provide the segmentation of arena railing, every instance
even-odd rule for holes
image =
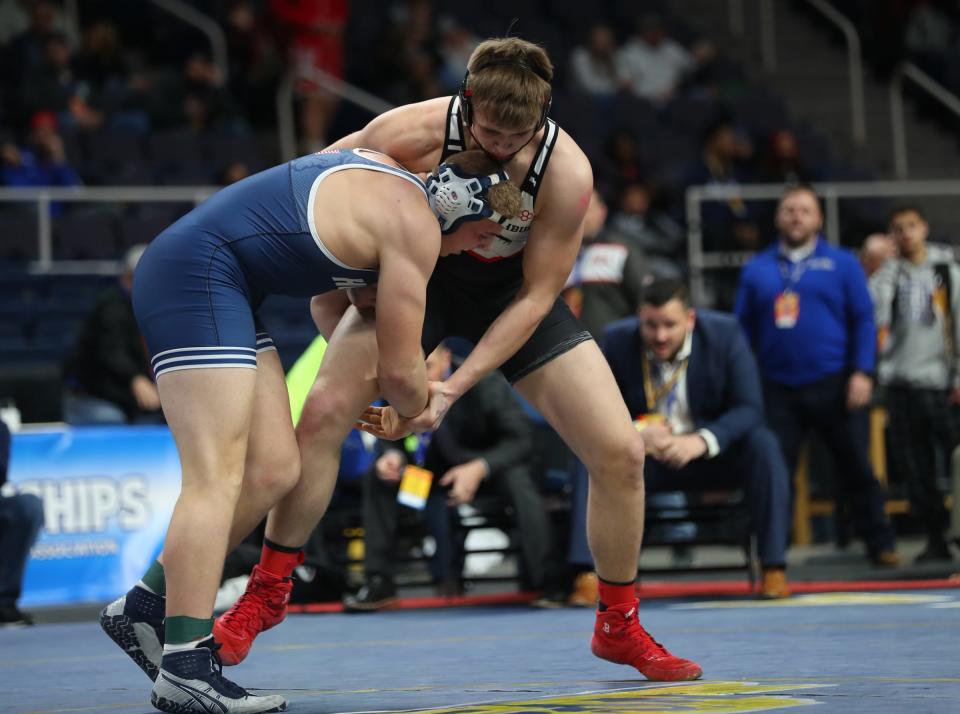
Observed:
[[[864,84],[860,37],[855,25],[826,0],[804,0],[808,5],[839,30],[845,37],[849,82],[849,97],[852,140],[860,147],[866,143],[866,121]],[[777,53],[775,7],[773,0],[759,0],[756,7],[760,58],[761,66],[766,73],[774,73],[777,67]],[[746,18],[743,0],[728,0],[727,9],[729,31],[735,38],[743,38],[746,34]]]
[[[706,296],[705,283],[705,271],[741,267],[755,253],[748,251],[717,251],[705,252],[703,246],[703,225],[701,207],[704,202],[737,199],[747,201],[779,199],[787,185],[781,184],[706,185],[688,187],[686,194],[686,214],[691,297],[702,304]],[[840,239],[840,199],[925,197],[936,196],[960,196],[960,180],[919,180],[915,181],[828,182],[812,184],[824,205],[824,233],[829,241],[836,244]]]
[[[39,272],[116,272],[119,264],[113,261],[55,261],[53,257],[53,220],[50,208],[53,203],[199,203],[221,188],[217,186],[135,187],[120,186],[107,187],[80,187],[13,188],[0,188],[0,205],[21,203],[34,204],[37,211],[37,260],[31,263],[30,269]],[[4,228],[0,222],[0,232]]]
[[[285,162],[297,157],[297,147],[294,106],[296,97],[295,83],[299,80],[306,80],[316,84],[325,90],[368,111],[375,116],[394,108],[392,104],[356,86],[335,77],[317,68],[299,68],[289,71],[279,85],[276,97],[276,107],[281,155]]]
[[[213,61],[220,73],[220,83],[227,83],[229,68],[227,42],[225,33],[219,23],[211,17],[201,12],[183,0],[152,0],[153,4],[174,15],[184,22],[194,27],[202,33],[206,35],[210,43]]]
[[[914,64],[905,61],[898,66],[892,77],[889,90],[894,163],[896,176],[901,179],[908,178],[909,173],[903,102],[903,80],[909,79],[957,116],[960,116],[960,97],[948,90]]]

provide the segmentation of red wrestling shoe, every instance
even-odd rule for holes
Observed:
[[[596,656],[614,663],[633,666],[648,679],[654,681],[685,681],[699,679],[702,675],[702,668],[692,661],[675,657],[651,637],[640,624],[637,611],[638,599],[631,602],[607,607],[606,611],[598,611],[591,649]]]
[[[258,634],[279,624],[285,617],[293,583],[292,578],[284,578],[273,574],[256,565],[253,569],[244,593],[232,607],[215,621],[213,631],[215,641],[221,645],[219,655],[224,665],[237,665],[246,658]]]

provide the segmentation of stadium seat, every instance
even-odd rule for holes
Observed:
[[[57,259],[80,260],[105,260],[119,258],[119,253],[113,216],[105,211],[93,210],[69,213],[57,219],[54,224],[54,254]]]
[[[0,226],[2,224],[3,238],[0,242],[0,261],[20,261],[35,260],[39,257],[38,242],[38,220],[35,211],[12,209],[0,210]]]

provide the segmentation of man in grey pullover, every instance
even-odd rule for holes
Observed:
[[[899,257],[891,259],[871,277],[869,285],[875,308],[875,319],[879,333],[878,379],[886,388],[890,430],[890,454],[894,466],[908,484],[913,514],[926,528],[928,542],[917,561],[951,560],[946,534],[949,518],[936,477],[936,450],[941,448],[948,457],[960,440],[960,350],[960,269],[949,247],[928,245],[929,226],[921,211],[913,206],[895,209],[890,220],[889,229],[899,248]]]

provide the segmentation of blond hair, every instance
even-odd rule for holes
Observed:
[[[482,110],[492,122],[506,129],[525,130],[540,122],[550,104],[553,66],[545,49],[539,45],[517,38],[490,38],[477,45],[468,62],[468,74],[464,82],[464,89],[469,97],[472,111]],[[472,123],[473,115],[466,118]]]

